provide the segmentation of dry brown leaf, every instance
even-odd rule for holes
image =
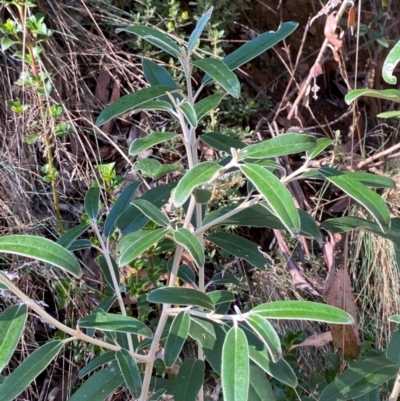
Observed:
[[[294,349],[300,347],[309,346],[322,347],[332,341],[332,335],[330,331],[322,333],[312,335],[302,342],[302,343],[290,346],[287,352],[289,352]]]
[[[353,317],[355,324],[351,325],[329,325],[332,335],[334,346],[342,350],[344,357],[356,358],[360,352],[360,340],[358,327],[357,310],[353,289],[351,285],[349,274],[344,269],[340,269],[336,273],[334,280],[329,290],[327,297],[327,304],[334,306],[346,311]]]
[[[333,45],[335,50],[339,50],[342,48],[343,44],[343,39],[340,38],[337,31],[338,27],[336,21],[336,12],[333,13],[327,16],[326,22],[324,30],[324,34],[328,41]]]

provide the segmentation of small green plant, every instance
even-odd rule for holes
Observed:
[[[52,91],[51,74],[42,70],[41,63],[41,54],[43,50],[41,44],[52,36],[52,31],[48,29],[44,20],[45,16],[41,13],[31,14],[31,10],[36,7],[35,2],[19,0],[8,1],[2,0],[0,3],[10,8],[12,18],[7,19],[4,23],[0,23],[0,31],[2,35],[0,44],[3,52],[11,49],[15,49],[11,56],[22,61],[28,68],[23,70],[15,84],[25,89],[25,101],[29,98],[26,94],[30,91],[36,97],[41,119],[29,122],[30,132],[24,139],[25,143],[32,144],[39,142],[43,143],[46,151],[47,163],[41,167],[44,181],[51,185],[55,213],[59,223],[61,223],[61,218],[57,188],[58,172],[54,164],[53,147],[55,139],[72,132],[67,123],[61,122],[60,118],[64,112],[64,106],[52,103],[50,96]],[[7,106],[16,114],[26,119],[27,112],[31,105],[17,98],[6,101]]]
[[[186,164],[181,163],[183,172],[178,181],[154,187],[135,198],[140,182],[132,182],[120,195],[104,219],[100,213],[100,188],[97,184],[88,190],[84,203],[86,220],[65,233],[56,243],[41,237],[25,235],[0,237],[0,251],[35,258],[80,279],[82,273],[80,264],[72,251],[91,247],[98,252],[97,262],[104,280],[104,297],[96,308],[73,324],[67,325],[53,318],[0,272],[1,287],[11,291],[24,302],[10,307],[0,315],[0,371],[6,366],[13,354],[25,325],[29,307],[58,329],[57,338],[41,346],[16,368],[0,385],[0,401],[12,401],[43,371],[69,342],[80,356],[79,341],[96,350],[94,358],[79,371],[81,384],[73,393],[68,401],[99,401],[114,393],[118,387],[126,387],[133,398],[140,401],[157,400],[165,393],[173,396],[175,401],[202,401],[210,397],[205,380],[210,376],[221,382],[224,401],[276,400],[268,375],[284,385],[295,389],[298,385],[297,374],[283,356],[281,342],[270,319],[298,319],[340,324],[353,324],[353,318],[342,309],[307,301],[284,301],[272,302],[241,310],[235,304],[235,289],[247,290],[246,284],[235,274],[217,266],[211,278],[206,278],[205,269],[215,250],[220,248],[233,259],[238,257],[254,268],[265,269],[270,261],[257,245],[235,233],[226,231],[222,226],[257,226],[283,230],[293,237],[303,235],[321,245],[324,239],[316,221],[304,211],[298,210],[287,186],[295,180],[308,179],[327,180],[365,207],[374,219],[374,231],[394,238],[389,212],[382,198],[367,186],[395,186],[391,179],[366,173],[348,173],[329,168],[310,169],[310,162],[333,142],[298,133],[289,133],[250,145],[220,133],[205,133],[197,138],[196,128],[201,120],[214,110],[226,94],[237,98],[240,94],[240,83],[233,71],[291,34],[298,25],[292,22],[283,23],[276,32],[263,33],[221,60],[213,57],[197,58],[194,51],[211,16],[211,8],[199,20],[186,45],[181,47],[165,33],[147,26],[132,26],[119,29],[136,35],[178,61],[185,77],[185,87],[180,87],[165,68],[150,60],[143,60],[143,72],[149,86],[121,98],[102,112],[96,121],[99,126],[131,110],[156,110],[167,113],[181,125],[179,132],[154,132],[132,143],[128,152],[133,156],[172,138],[184,149]],[[247,182],[247,193],[237,202],[227,200],[225,206],[212,210],[207,208],[213,191],[232,174],[239,175]],[[276,157],[305,152],[304,166],[286,176]],[[219,160],[200,160],[199,141],[219,152]],[[135,315],[125,304],[123,295],[125,291],[138,296],[138,311]],[[194,68],[205,73],[201,82],[194,90],[192,76]],[[217,88],[213,94],[201,98],[203,89],[213,83]],[[126,283],[120,283],[123,268],[133,272]],[[336,218],[324,222],[326,230],[335,231]],[[105,186],[113,184],[112,169],[106,177],[102,171]],[[95,241],[78,238],[90,228]],[[382,377],[386,380],[395,375],[393,365]],[[121,313],[110,310],[116,301]]]

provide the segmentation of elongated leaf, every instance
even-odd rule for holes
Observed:
[[[272,325],[269,322],[269,321],[260,316],[256,314],[251,314],[246,317],[246,322],[253,330],[261,340],[266,346],[273,362],[277,362],[282,356],[282,351],[279,337]]]
[[[368,393],[363,395],[364,396],[358,397],[354,400],[356,401],[379,401],[381,400],[380,395],[380,391],[379,387],[372,390],[372,391]]]
[[[183,363],[180,368],[177,377],[176,382],[173,393],[174,397],[174,401],[196,401],[198,393],[203,383],[204,377],[205,365],[204,361],[198,360],[191,358],[187,358]]]
[[[197,118],[198,122],[199,121],[206,115],[213,110],[217,108],[219,104],[225,95],[224,93],[222,94],[216,93],[205,98],[196,103],[195,102],[194,108]]]
[[[375,174],[371,174],[366,172],[360,171],[353,172],[345,172],[343,173],[354,179],[367,186],[377,188],[389,188],[396,189],[396,183],[392,178],[385,176]]]
[[[269,380],[262,369],[257,365],[253,361],[250,364],[250,384],[249,391],[248,400],[255,401],[277,401],[273,390]]]
[[[158,229],[151,231],[141,231],[141,236],[136,238],[133,242],[122,251],[120,256],[117,262],[119,266],[123,266],[132,262],[135,258],[139,256],[145,251],[158,242],[164,238],[169,231],[166,229]]]
[[[168,218],[156,207],[151,203],[143,199],[139,199],[132,202],[132,205],[136,207],[147,217],[154,222],[159,225],[167,228],[170,227],[170,222]]]
[[[218,285],[225,284],[234,284],[243,289],[247,288],[246,284],[242,282],[231,273],[225,271],[217,273],[213,276],[212,281],[213,283]]]
[[[121,372],[124,379],[125,383],[129,390],[131,394],[134,398],[138,398],[140,395],[142,387],[142,382],[138,366],[136,362],[129,353],[126,349],[120,349],[116,354],[116,358]]]
[[[183,246],[190,254],[193,258],[195,262],[198,267],[202,267],[204,265],[205,261],[204,251],[199,241],[190,231],[185,228],[180,228],[174,232],[174,240],[179,244]]]
[[[133,182],[125,188],[126,189],[122,192],[113,206],[106,219],[104,226],[104,233],[108,238],[115,231],[116,227],[116,222],[119,216],[126,210],[127,210],[141,182]]]
[[[145,151],[149,148],[160,143],[176,138],[177,134],[172,132],[152,132],[144,138],[138,138],[133,141],[129,149],[129,155],[137,155]]]
[[[210,299],[207,295],[199,291],[190,288],[174,287],[162,287],[164,288],[159,288],[152,291],[147,295],[147,301],[155,303],[162,303],[178,305],[190,305],[195,306],[209,310],[214,310],[214,305]]]
[[[250,314],[257,314],[268,319],[283,319],[306,320],[320,321],[321,322],[343,324],[353,324],[354,322],[352,317],[346,312],[338,308],[314,302],[306,301],[276,301],[257,306],[250,311]]]
[[[100,203],[100,188],[98,187],[91,187],[87,192],[84,201],[84,205],[86,213],[87,213],[91,220],[96,220],[99,211]]]
[[[189,333],[190,323],[190,315],[186,312],[182,311],[174,319],[171,325],[170,331],[165,345],[164,354],[164,362],[167,367],[172,367],[175,363],[180,353]]]
[[[92,247],[93,245],[93,244],[90,240],[84,239],[78,239],[80,240],[75,240],[68,248],[69,251],[73,252],[79,250],[87,249]]]
[[[185,101],[178,105],[177,104],[177,108],[181,110],[186,119],[193,128],[197,128],[198,121],[197,118],[196,113],[193,107],[189,102]]]
[[[161,389],[159,390],[150,397],[149,401],[158,401],[162,395],[166,393],[167,390],[165,389]]]
[[[398,41],[395,46],[391,49],[384,62],[384,64],[382,70],[382,76],[385,81],[390,84],[395,85],[397,81],[396,77],[393,74],[394,70],[396,66],[400,61],[400,41]]]
[[[379,118],[389,118],[400,117],[400,111],[386,111],[388,112],[384,112],[377,114],[378,119]]]
[[[241,149],[247,146],[244,143],[236,139],[230,138],[229,136],[219,133],[214,132],[210,132],[204,134],[199,137],[205,143],[215,149],[221,151],[223,151],[230,154],[232,148],[237,149]]]
[[[322,401],[334,401],[347,400],[361,396],[371,391],[393,377],[398,373],[398,366],[391,361],[381,356],[377,357],[375,356],[358,361],[339,376],[324,389],[319,399]]]
[[[346,103],[349,104],[353,101],[362,96],[371,97],[377,98],[394,102],[400,103],[400,90],[394,89],[378,90],[368,89],[356,89],[351,91],[346,94],[345,99]]]
[[[400,368],[400,330],[397,330],[393,335],[387,348],[386,357],[392,361]],[[389,321],[394,321],[390,319],[394,317],[392,315],[389,319]]]
[[[211,162],[204,162],[198,164],[188,171],[179,182],[173,196],[174,202],[176,206],[182,206],[186,201],[188,199],[194,188],[202,184],[209,182],[219,170],[221,168],[218,164]]]
[[[228,332],[223,346],[222,357],[222,375],[221,375],[224,398],[231,401],[247,401],[250,377],[249,358],[249,351],[246,337],[242,329],[233,326]]]
[[[8,307],[0,316],[0,373],[10,360],[24,330],[25,325],[28,313],[28,309],[26,304],[19,304]]]
[[[88,224],[80,224],[70,229],[57,240],[57,244],[67,249],[70,249],[70,247],[80,235],[82,235],[90,226],[89,222]]]
[[[290,192],[275,175],[262,167],[252,164],[240,165],[242,171],[264,197],[269,207],[287,229],[293,235],[297,235],[300,230],[300,220],[299,215]]]
[[[0,386],[0,401],[11,401],[16,399],[31,383],[51,362],[56,355],[60,352],[64,344],[62,341],[50,341],[36,350],[23,361],[4,381]]]
[[[92,372],[96,369],[115,360],[116,354],[116,352],[112,351],[108,351],[98,356],[82,367],[78,374],[79,378],[83,378],[86,375]]]
[[[197,60],[192,62],[193,65],[201,69],[219,85],[227,92],[232,96],[236,98],[240,97],[240,84],[238,78],[224,62],[213,58],[205,58],[207,59]]]
[[[297,387],[298,383],[296,374],[285,359],[281,358],[275,363],[271,359],[267,348],[263,342],[251,331],[248,328],[241,325],[247,339],[249,347],[249,355],[250,359],[271,376],[283,383],[293,388]]]
[[[141,170],[143,177],[150,177],[157,180],[163,176],[168,174],[182,169],[181,165],[180,163],[164,164],[155,159],[148,158],[146,159],[141,159],[137,162],[135,164],[131,171],[136,171]]]
[[[189,336],[200,343],[207,360],[210,364],[213,370],[220,374],[221,374],[222,348],[226,335],[224,329],[219,325],[211,321],[191,316]]]
[[[107,368],[100,370],[88,378],[68,400],[69,401],[101,401],[105,399],[124,383],[124,379],[121,373],[117,362],[115,361]]]
[[[288,133],[287,134],[281,135],[265,141],[250,145],[240,151],[241,159],[258,159],[282,156],[293,154],[313,149],[317,146],[317,140],[312,136],[304,134]]]
[[[126,32],[132,33],[148,41],[162,50],[170,54],[175,57],[177,57],[180,55],[181,51],[178,45],[168,36],[162,32],[156,29],[146,26],[131,26],[129,27],[118,28],[116,31],[117,33],[125,31]],[[158,41],[152,40],[154,38],[158,39]]]
[[[192,32],[189,38],[188,45],[188,53],[190,54],[194,48],[204,29],[212,14],[213,8],[214,7],[210,7],[202,16],[197,23],[195,28]]]
[[[162,111],[169,112],[173,110],[173,106],[168,101],[164,100],[168,96],[162,96],[162,98],[155,100],[151,100],[143,103],[136,107],[135,106],[135,111],[145,110],[146,111]]]
[[[308,150],[306,152],[306,156],[311,159],[312,159],[316,157],[320,154],[328,147],[332,144],[334,143],[334,141],[328,138],[321,138],[317,139],[317,144],[314,149]]]
[[[110,268],[104,255],[100,255],[96,261],[96,262],[100,268],[102,273],[103,274],[105,283],[107,284],[110,289],[115,291],[115,287],[110,270]],[[110,256],[109,255],[111,263],[111,268],[113,269],[115,277],[116,277],[118,286],[120,283],[120,276],[118,266],[114,258]]]
[[[186,264],[182,264],[179,266],[178,273],[178,278],[187,283],[194,285],[196,288],[196,284],[195,275],[191,268]],[[167,266],[169,272],[173,271],[172,270],[173,264],[173,259],[170,259]]]
[[[318,170],[324,177],[335,185],[367,209],[378,223],[383,232],[388,232],[390,225],[390,215],[387,207],[383,199],[378,194],[362,185],[357,179],[352,179],[350,175],[344,174],[336,170],[328,168],[323,168]]]
[[[100,126],[121,114],[133,109],[146,102],[154,99],[174,90],[174,88],[168,86],[162,85],[140,89],[133,93],[123,96],[115,102],[105,108],[100,114],[96,121],[96,125]]]
[[[53,265],[58,267],[78,278],[80,278],[82,273],[79,263],[75,257],[67,250],[58,244],[45,238],[28,235],[12,235],[8,236],[0,237],[0,252],[9,253],[36,259]]]
[[[145,77],[147,81],[151,86],[164,85],[168,86],[175,89],[179,89],[177,85],[167,70],[160,65],[148,59],[142,58],[142,69]]]
[[[132,317],[107,313],[100,310],[90,314],[78,320],[78,327],[93,328],[99,329],[103,331],[115,331],[125,333],[130,333],[140,335],[148,338],[152,338],[152,333],[150,329],[143,323],[137,319]]]
[[[226,232],[215,232],[207,236],[207,240],[215,244],[228,253],[237,257],[245,260],[253,266],[262,270],[265,270],[265,265],[270,264],[270,260],[266,258],[260,250],[258,245],[242,237],[232,233]]]
[[[227,314],[230,308],[232,302],[235,298],[233,293],[232,291],[224,290],[215,290],[217,291],[208,292],[207,294],[210,299],[211,299],[215,306],[215,313],[224,315]]]

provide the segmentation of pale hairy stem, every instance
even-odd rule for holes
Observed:
[[[125,306],[119,286],[117,277],[116,277],[112,262],[110,256],[109,250],[107,246],[106,246],[100,233],[97,224],[92,221],[91,226],[95,234],[99,241],[102,251],[102,253],[106,261],[112,280],[114,289],[121,311],[121,315],[127,316],[127,314]],[[129,349],[130,353],[134,351],[134,349],[132,341],[131,334],[127,333],[127,337]]]
[[[391,393],[389,397],[388,401],[395,401],[398,399],[400,392],[400,373],[398,373]]]
[[[0,273],[0,280],[4,285],[24,302],[28,307],[36,312],[40,316],[50,324],[54,326],[58,329],[75,338],[100,347],[114,351],[117,351],[121,349],[121,347],[116,345],[110,344],[101,340],[96,339],[85,334],[79,329],[75,330],[65,325],[54,318],[50,315],[39,305],[33,300],[26,295],[4,275]],[[150,359],[146,356],[131,352],[130,351],[130,355],[138,361],[146,363]]]

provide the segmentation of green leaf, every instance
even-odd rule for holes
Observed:
[[[111,290],[115,291],[115,288],[113,280],[111,275],[110,268],[104,255],[100,255],[96,261],[101,270],[102,274],[103,274],[105,283],[106,283]],[[120,275],[119,271],[118,266],[114,258],[109,255],[113,271],[117,280],[118,286],[120,283]]]
[[[361,183],[366,186],[377,188],[388,188],[395,189],[396,185],[395,181],[389,177],[376,174],[367,173],[367,172],[360,171],[348,172],[343,173],[349,176],[353,179],[355,179]]]
[[[306,151],[306,155],[309,159],[313,159],[319,155],[328,147],[335,142],[332,140],[328,138],[320,138],[318,139],[317,140],[317,144],[314,149],[308,150]]]
[[[143,199],[138,199],[132,202],[133,206],[138,208],[145,216],[157,224],[157,225],[162,226],[166,228],[170,227],[170,222],[168,218],[156,207],[151,203]]]
[[[162,50],[171,55],[175,57],[179,57],[181,51],[178,45],[168,36],[162,32],[156,29],[145,26],[132,26],[128,27],[118,28],[115,33],[117,33],[125,31],[126,32],[132,33],[151,43]]]
[[[152,132],[144,138],[138,138],[133,141],[129,149],[129,155],[137,155],[145,151],[149,148],[160,143],[176,138],[177,134],[172,132]]]
[[[116,229],[116,222],[120,215],[126,210],[127,210],[141,182],[133,182],[125,188],[123,192],[119,196],[117,200],[113,206],[106,219],[104,226],[104,234],[106,237],[110,237]]]
[[[121,349],[116,352],[115,356],[126,385],[128,388],[132,397],[137,398],[139,397],[141,392],[142,386],[142,382],[138,366],[136,362],[129,353],[126,349]]]
[[[190,323],[190,316],[186,311],[182,311],[175,317],[171,325],[169,334],[165,345],[164,352],[164,362],[167,367],[172,367],[175,363],[180,353],[189,333]]]
[[[147,158],[148,159],[142,159],[135,163],[134,168],[133,166],[132,171],[136,171],[141,170],[144,177],[150,177],[154,179],[158,179],[165,175],[176,171],[181,170],[181,164],[179,163],[167,164],[163,164],[159,162],[159,161],[155,159],[151,159]]]
[[[196,188],[193,190],[193,194],[195,198],[197,203],[203,204],[207,204],[210,200],[212,196],[212,192],[206,189],[200,188]]]
[[[234,295],[232,291],[224,290],[215,290],[217,291],[208,292],[207,294],[208,296],[214,304],[216,308],[215,311],[216,314],[220,314],[224,315],[227,314],[230,308],[231,304],[235,299]]]
[[[386,111],[388,112],[384,112],[377,114],[378,119],[379,118],[389,118],[400,117],[400,111]]]
[[[191,232],[185,228],[178,228],[174,233],[174,239],[178,244],[183,246],[190,254],[193,258],[196,264],[199,268],[203,266],[205,262],[204,250],[198,239]]]
[[[45,238],[28,235],[12,235],[0,237],[0,252],[9,253],[36,259],[56,266],[78,278],[80,278],[82,273],[79,263],[74,255],[58,244]]]
[[[24,330],[25,325],[28,313],[28,309],[26,304],[19,304],[8,307],[0,316],[0,373],[10,360]]]
[[[328,168],[322,168],[318,170],[324,177],[335,185],[367,209],[378,223],[383,232],[389,231],[390,225],[390,215],[387,206],[381,196],[366,187],[358,181],[347,174],[344,174],[336,170]]]
[[[265,318],[272,319],[308,320],[339,324],[354,324],[353,318],[346,312],[338,308],[332,306],[314,302],[306,301],[276,301],[259,305],[251,310],[249,314],[257,314]]]
[[[179,89],[177,85],[167,70],[160,65],[148,59],[142,58],[142,69],[145,77],[148,83],[152,86],[164,85],[175,89]]]
[[[211,321],[197,318],[191,316],[189,336],[200,343],[207,360],[210,364],[213,370],[220,374],[221,374],[222,347],[226,334],[223,328],[219,325]]]
[[[393,377],[398,373],[398,366],[391,361],[383,357],[374,356],[357,361],[354,365],[350,366],[345,372],[335,378],[324,390],[320,396],[320,401],[334,401],[347,400],[359,397],[371,391]]]
[[[378,90],[368,89],[356,89],[351,91],[346,94],[345,99],[346,103],[349,104],[353,101],[362,96],[377,98],[394,102],[400,103],[400,90],[394,89]]]
[[[148,111],[162,111],[169,112],[173,110],[173,106],[167,101],[160,98],[161,99],[155,100],[151,100],[143,103],[136,107],[135,106],[135,111],[143,110]],[[167,96],[163,96],[164,99]]]
[[[174,90],[171,86],[160,85],[158,86],[153,86],[146,88],[138,90],[133,93],[123,96],[115,102],[108,106],[102,111],[97,119],[96,123],[97,127],[102,125],[121,114],[133,109],[148,101],[152,100]]]
[[[112,331],[135,334],[149,338],[152,338],[153,335],[150,329],[143,323],[137,319],[132,317],[108,313],[101,310],[90,314],[78,320],[78,326],[81,327],[98,329],[104,331]]]
[[[386,354],[387,358],[394,362],[400,369],[400,330],[398,329],[392,336],[388,345]],[[390,318],[389,316],[389,321],[392,321],[393,316],[391,316]]]
[[[200,185],[209,182],[215,175],[220,170],[220,166],[218,164],[211,162],[204,162],[196,165],[187,172],[182,178],[179,182],[177,187],[173,195],[174,202],[177,207],[182,206],[186,201],[189,197],[194,189],[195,188]]]
[[[399,63],[400,59],[400,41],[398,41],[396,45],[391,49],[384,62],[384,64],[382,68],[382,76],[385,81],[390,84],[395,85],[397,81],[396,77],[393,74],[395,68],[398,63]]]
[[[193,359],[195,358],[187,358],[183,363],[180,368],[177,376],[173,394],[174,396],[174,401],[196,401],[198,393],[203,383],[204,377],[205,365],[204,361]]]
[[[17,367],[5,380],[0,386],[0,401],[11,401],[16,399],[35,379],[51,362],[53,359],[60,351],[65,344],[61,341],[50,341],[36,350],[30,355],[20,364]]]
[[[399,324],[400,324],[400,315],[394,315],[390,316],[388,320],[391,322],[393,322]]]
[[[232,274],[226,271],[225,271],[217,273],[213,276],[211,282],[217,285],[226,284],[234,284],[239,287],[243,289],[247,289],[247,286]]]
[[[358,397],[354,400],[356,401],[379,401],[381,400],[380,395],[380,391],[379,387],[372,390],[372,391],[368,393],[363,395],[364,396]]]
[[[144,252],[157,243],[163,239],[168,233],[168,229],[158,229],[150,231],[142,231],[139,233],[143,234],[139,237],[136,237],[127,247],[123,249],[119,257],[117,262],[119,266],[123,266],[128,264]],[[120,246],[121,242],[117,245]],[[121,248],[117,248],[118,251]]]
[[[304,236],[308,236],[317,240],[318,244],[319,243],[321,247],[323,243],[323,237],[319,227],[314,218],[311,216],[305,211],[301,209],[298,209],[300,219],[300,223],[301,227],[300,234]]]
[[[271,263],[263,254],[259,249],[258,245],[238,235],[232,233],[226,232],[215,232],[207,236],[207,240],[215,244],[228,253],[237,257],[245,260],[253,266],[262,270],[265,270],[265,266]]]
[[[196,287],[195,275],[191,268],[186,264],[181,264],[179,267],[177,277],[178,275],[178,278],[185,282],[193,285]],[[169,272],[171,273],[173,265],[173,259],[170,259],[170,260],[167,266]]]
[[[240,97],[240,83],[237,77],[226,64],[222,61],[212,58],[206,58],[199,60],[193,61],[192,64],[202,70],[227,92],[232,96],[236,98]]]
[[[197,23],[195,28],[192,32],[189,38],[188,45],[188,53],[190,54],[193,50],[204,29],[212,14],[213,8],[214,7],[210,7],[202,16]]]
[[[71,246],[79,236],[83,234],[90,226],[90,225],[91,224],[88,223],[84,224],[79,224],[69,230],[65,233],[57,240],[57,244],[67,249],[69,249]]]
[[[317,140],[312,136],[304,134],[292,133],[287,133],[262,142],[259,142],[248,146],[241,150],[240,154],[242,160],[246,158],[249,159],[258,159],[282,156],[293,154],[313,149],[317,146]]]
[[[161,389],[159,390],[150,397],[149,401],[158,401],[161,396],[166,393],[167,390],[165,389]]]
[[[250,366],[250,382],[248,399],[252,401],[277,401],[273,390],[269,380],[262,369],[257,365],[251,361]]]
[[[205,294],[201,292],[194,289],[189,288],[175,287],[163,287],[151,291],[147,296],[147,301],[154,303],[161,303],[179,305],[189,305],[198,307],[203,308],[209,310],[214,310],[214,305],[209,297]]]
[[[99,211],[100,203],[100,187],[91,187],[87,192],[84,201],[84,205],[86,213],[87,213],[91,220],[96,220]]]
[[[185,101],[177,105],[177,108],[182,112],[186,119],[193,128],[197,128],[198,123],[196,113],[193,107],[189,102]]]
[[[231,401],[247,401],[248,398],[250,376],[249,357],[249,352],[247,340],[243,330],[237,327],[232,327],[228,332],[223,346],[222,357],[222,372],[221,376],[222,382],[222,387],[225,399]]]
[[[246,317],[245,321],[252,329],[266,346],[273,362],[277,362],[282,356],[282,351],[279,337],[272,325],[265,319],[259,315],[255,314],[251,314]]]
[[[82,239],[78,240],[75,240],[68,248],[69,251],[73,252],[79,250],[87,249],[92,247],[93,245],[93,244],[90,240],[86,239]]]
[[[122,386],[124,379],[121,373],[117,362],[113,362],[109,367],[100,370],[88,378],[68,400],[69,401],[101,401],[105,399],[110,395],[114,393],[117,388]]]
[[[79,378],[83,378],[86,375],[92,372],[96,369],[115,360],[116,354],[114,351],[108,351],[98,356],[85,365],[80,370],[78,374]]]
[[[226,152],[230,154],[232,148],[237,149],[241,149],[247,146],[244,143],[238,140],[223,134],[215,132],[211,132],[202,134],[199,138],[205,143],[209,146],[217,150]]]
[[[278,380],[284,384],[293,388],[296,388],[298,384],[297,376],[291,367],[285,359],[281,358],[275,363],[271,360],[266,346],[255,334],[245,327],[241,326],[246,336],[249,347],[249,355],[250,359],[271,376]]]
[[[264,197],[269,207],[291,234],[295,236],[300,232],[300,221],[299,214],[295,206],[292,195],[289,191],[275,175],[262,167],[252,164],[240,165],[242,171]]]
[[[222,99],[223,99],[225,95],[223,92],[222,94],[216,93],[205,98],[194,104],[194,108],[197,118],[199,122],[202,118],[213,110],[217,108]]]

